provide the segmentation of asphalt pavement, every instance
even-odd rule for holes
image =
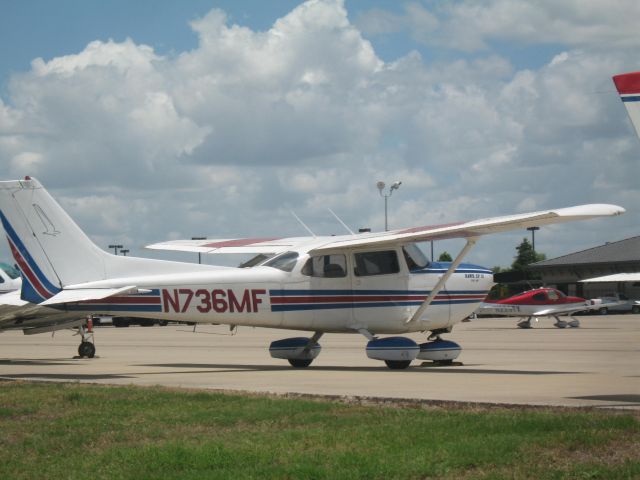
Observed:
[[[288,394],[326,395],[353,398],[374,398],[502,404],[640,409],[640,315],[580,316],[581,328],[556,329],[551,319],[543,319],[528,331],[516,328],[516,318],[480,319],[456,325],[452,333],[443,337],[458,342],[463,348],[458,365],[442,367],[416,360],[408,370],[390,371],[382,362],[368,359],[365,353],[366,338],[358,334],[326,334],[321,338],[322,352],[308,369],[294,369],[285,361],[271,358],[267,349],[271,341],[306,334],[300,332],[242,327],[231,333],[227,326],[198,326],[196,330],[186,325],[123,328],[99,327],[95,329],[96,359],[75,358],[80,338],[68,331],[28,336],[19,331],[0,333],[0,378],[133,385],[147,385]],[[419,343],[425,341],[425,335],[412,333],[411,337]]]

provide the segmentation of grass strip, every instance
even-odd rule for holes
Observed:
[[[0,479],[48,478],[195,479],[212,478],[303,478],[324,479],[453,478],[620,479],[640,478],[640,422],[637,413],[556,409],[529,409],[470,407],[459,408],[433,407],[414,408],[370,405],[355,405],[334,401],[320,401],[160,388],[123,387],[76,384],[0,382]]]

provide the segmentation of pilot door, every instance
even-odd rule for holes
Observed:
[[[352,316],[352,303],[351,276],[349,272],[347,255],[342,254],[328,254],[324,255],[311,256],[302,269],[302,274],[309,278],[309,285],[310,307],[313,313],[313,328],[325,330],[342,330],[351,324]]]

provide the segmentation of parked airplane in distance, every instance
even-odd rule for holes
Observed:
[[[613,78],[614,83],[619,94],[626,108],[630,118],[638,136],[640,137],[640,72],[629,73],[616,75]]]
[[[310,337],[292,337],[272,342],[269,349],[272,357],[288,360],[293,367],[308,367],[321,351],[319,340],[325,332],[358,333],[367,338],[366,354],[370,358],[384,361],[390,368],[407,368],[415,358],[449,362],[460,354],[460,346],[454,342],[441,340],[440,336],[477,309],[493,284],[492,272],[485,268],[461,262],[481,236],[516,229],[623,214],[624,208],[613,205],[586,205],[451,224],[354,235],[281,239],[231,239],[206,241],[208,248],[220,251],[257,250],[260,255],[267,251],[275,255],[247,268],[222,267],[111,255],[93,244],[35,178],[0,182],[0,215],[13,255],[23,274],[22,300],[70,312],[145,317],[179,321],[290,329],[314,332]],[[467,242],[452,263],[430,264],[414,242],[462,237]],[[428,332],[428,340],[419,345],[412,339],[400,336],[378,338],[382,334],[401,334],[411,332]]]
[[[580,311],[597,310],[603,307],[603,303],[574,296],[568,296],[554,288],[543,287],[524,292],[493,303],[483,303],[477,311],[476,314],[515,316],[513,317],[527,317],[517,323],[518,328],[532,328],[531,319],[538,321],[538,317],[552,317],[556,319],[554,326],[558,328],[573,327],[579,327],[580,321],[572,316]],[[561,320],[559,316],[569,316],[570,321]]]
[[[21,281],[20,272],[14,267],[6,263],[0,262],[0,294],[2,294],[21,289]]]

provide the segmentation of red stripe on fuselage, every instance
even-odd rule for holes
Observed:
[[[333,303],[372,302],[403,301],[401,302],[412,301],[424,301],[428,295],[379,295],[375,296],[371,295],[357,296],[346,295],[344,296],[297,296],[283,297],[271,296],[271,304],[294,304],[317,303]],[[435,296],[434,300],[445,300],[476,299],[480,301],[484,299],[486,295],[470,294],[448,295],[444,294]]]

